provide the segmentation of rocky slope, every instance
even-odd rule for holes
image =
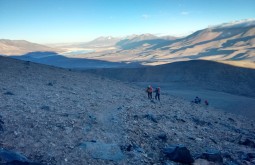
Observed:
[[[217,164],[254,164],[255,133],[254,126],[255,122],[239,116],[214,111],[209,107],[202,105],[194,105],[181,99],[165,95],[163,90],[161,103],[154,100],[150,101],[146,97],[144,90],[128,84],[110,80],[85,73],[79,73],[68,70],[11,59],[4,57],[0,57],[0,131],[0,144],[2,148],[0,152],[1,164],[15,160],[19,162],[37,162],[41,164],[74,164],[78,165],[89,164],[162,164],[179,164],[186,163],[203,164]],[[180,146],[185,145],[187,149]]]

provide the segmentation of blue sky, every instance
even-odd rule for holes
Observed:
[[[167,35],[182,36],[209,26],[242,19],[255,18],[255,0],[0,0],[0,38],[11,39],[22,39],[39,43],[52,43],[81,42],[88,41],[100,36],[115,36],[113,37],[135,34],[150,33],[158,35]]]

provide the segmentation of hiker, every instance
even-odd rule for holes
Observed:
[[[154,90],[155,94],[156,92],[155,99],[160,101],[160,87],[157,87],[155,91]]]
[[[207,100],[204,101],[206,102],[204,102],[207,107],[209,104]]]
[[[196,97],[194,100],[195,101],[191,101],[194,103],[199,104],[201,103],[201,99],[197,96]]]
[[[146,91],[148,94],[148,99],[152,99],[152,95],[153,89],[151,85],[149,85],[146,90]]]

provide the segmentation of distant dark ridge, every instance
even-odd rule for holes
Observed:
[[[49,51],[37,51],[35,52],[30,52],[23,55],[11,56],[11,58],[20,59],[18,60],[32,61],[32,62],[44,64],[58,67],[65,68],[75,69],[79,70],[91,68],[109,68],[124,67],[122,68],[131,67],[138,67],[141,65],[138,63],[133,63],[127,64],[123,62],[111,62],[100,60],[89,59],[79,58],[72,58],[64,56],[55,52]]]
[[[181,83],[189,85],[193,85],[213,90],[222,91],[230,93],[248,96],[255,97],[255,70],[253,69],[243,68],[211,61],[201,60],[190,60],[192,61],[178,62],[157,66],[153,66],[141,68],[103,69],[94,69],[85,71],[106,77],[123,81],[132,82],[170,82]]]

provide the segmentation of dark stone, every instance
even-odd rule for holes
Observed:
[[[230,154],[226,152],[225,153],[221,153],[222,156],[227,159],[233,160]]]
[[[158,139],[162,140],[163,141],[167,141],[167,135],[164,133],[162,133],[158,135],[157,138]]]
[[[48,106],[44,106],[46,105],[40,107],[42,108],[40,109],[48,111],[50,110],[50,107]]]
[[[194,161],[194,160],[191,155],[189,150],[185,147],[181,145],[176,145],[178,146],[169,146],[163,149],[163,153],[166,154],[169,159],[176,162],[185,163],[190,164],[188,163],[193,163]]]
[[[89,117],[89,120],[91,124],[96,124],[97,122],[97,120],[95,116],[91,115],[87,116]]]
[[[239,158],[243,160],[252,161],[254,158],[255,160],[255,153],[248,153],[240,152],[239,154]]]
[[[53,86],[53,84],[54,83],[50,82],[46,85],[51,86]]]
[[[241,138],[238,143],[238,144],[248,146],[254,148],[255,148],[255,142],[252,140],[248,138]]]
[[[210,139],[213,143],[217,144],[217,143],[214,139],[210,138]]]
[[[223,159],[221,153],[219,151],[215,150],[210,150],[202,154],[199,158],[207,160],[212,162],[223,163]]]
[[[134,115],[134,120],[138,120],[139,119],[138,115]]]
[[[3,94],[5,95],[13,95],[15,94],[9,91],[8,91]]]
[[[193,137],[189,136],[188,139],[193,140],[197,140]]]
[[[234,122],[235,122],[235,120],[231,118],[228,118],[229,121]]]
[[[144,153],[144,150],[140,147],[136,145],[133,146],[134,151],[141,153]]]
[[[24,162],[16,160],[14,161],[1,164],[4,165],[44,165],[40,163],[28,162]]]
[[[24,162],[28,162],[28,159],[24,156],[16,152],[10,151],[4,149],[0,149],[0,158],[1,162],[5,163],[10,162],[17,161]]]
[[[254,159],[255,157],[255,153],[247,153],[247,155],[250,159]]]
[[[0,131],[4,131],[3,126],[4,122],[2,120],[2,116],[0,114]]]
[[[227,161],[223,164],[226,165],[241,165],[241,164],[235,161]]]
[[[149,120],[154,121],[152,122],[158,123],[158,122],[154,115],[150,114],[145,114],[147,115],[143,116]]]
[[[4,124],[0,123],[0,132],[3,132],[4,130],[3,125]]]
[[[179,118],[176,116],[173,117],[179,122],[184,122],[182,123],[187,122],[183,119]]]
[[[130,145],[128,145],[126,150],[129,152],[132,150],[132,145],[128,144]]]
[[[145,138],[149,138],[150,137],[149,134],[148,135],[145,131],[142,136]]]
[[[212,124],[198,119],[197,118],[193,118],[193,122],[197,124],[198,125],[203,126],[207,125],[211,125]]]
[[[238,153],[238,158],[242,160],[247,160],[247,154],[241,151],[236,153]]]
[[[176,163],[168,160],[164,162],[163,161],[162,165],[176,165]]]

